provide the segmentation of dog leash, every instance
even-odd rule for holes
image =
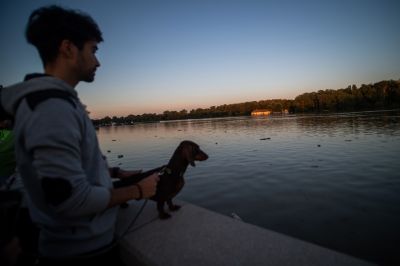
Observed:
[[[117,242],[119,242],[127,233],[131,232],[131,229],[134,225],[136,221],[143,211],[148,201],[148,199],[146,199],[142,205],[140,209],[134,218],[130,223],[126,230],[120,235],[116,241]],[[161,176],[166,174],[170,175],[172,172],[172,170],[166,166],[165,165],[158,173],[158,175]]]
[[[139,210],[134,218],[130,223],[127,228],[118,238],[116,242],[119,242],[131,229],[140,215],[143,211],[148,201],[148,199],[146,199]]]

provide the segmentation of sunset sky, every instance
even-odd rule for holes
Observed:
[[[70,0],[66,1],[24,0],[2,0],[0,4],[0,65],[0,84],[7,86],[20,81],[26,73],[42,71],[42,66],[35,48],[27,44],[24,37],[24,31],[28,16],[35,9],[43,5],[58,4],[69,8],[82,10],[92,16],[101,28],[105,41],[99,45],[98,58],[101,64],[93,83],[80,83],[77,87],[79,95],[90,111],[92,119],[107,116],[125,116],[129,114],[158,113],[169,110],[204,108],[216,105],[281,98],[292,99],[299,94],[324,89],[337,89],[346,87],[351,84],[361,85],[389,79],[400,79],[400,1],[344,0],[319,1],[217,0],[190,0],[172,1],[164,0],[122,1]]]

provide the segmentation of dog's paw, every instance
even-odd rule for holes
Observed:
[[[170,206],[169,209],[172,211],[176,211],[180,209],[182,207],[179,205],[172,205],[174,206]]]
[[[163,220],[171,218],[171,215],[167,213],[159,213],[159,217],[162,221]]]

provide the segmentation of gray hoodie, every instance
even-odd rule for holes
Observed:
[[[39,251],[41,255],[49,257],[62,257],[79,255],[103,247],[112,242],[114,236],[117,208],[106,208],[110,199],[110,191],[112,183],[108,170],[108,166],[101,153],[94,127],[78,97],[76,91],[67,83],[54,77],[46,76],[29,80],[3,89],[1,103],[5,110],[16,118],[14,128],[16,147],[17,166],[22,178],[27,194],[28,203],[33,221],[38,224],[41,230],[39,241]],[[28,104],[25,96],[29,93],[48,89],[55,89],[69,93],[74,104],[64,99],[56,98],[50,98],[40,103],[32,110]]]

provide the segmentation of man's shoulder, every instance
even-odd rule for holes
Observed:
[[[38,105],[42,103],[51,99],[60,99],[66,102],[72,106],[74,108],[78,107],[77,106],[76,102],[74,100],[72,95],[68,92],[57,89],[47,89],[40,91],[36,91],[26,95],[25,97],[28,105],[32,111],[34,111]]]
[[[77,104],[73,104],[77,101],[77,94],[75,90],[63,81],[54,77],[43,75],[36,75],[35,77],[14,85],[4,88],[0,92],[0,101],[1,99],[0,107],[1,107],[0,111],[9,117],[13,118],[15,116],[21,102],[26,101],[31,109],[34,110],[39,105],[47,100],[57,98],[68,102],[73,106]]]

